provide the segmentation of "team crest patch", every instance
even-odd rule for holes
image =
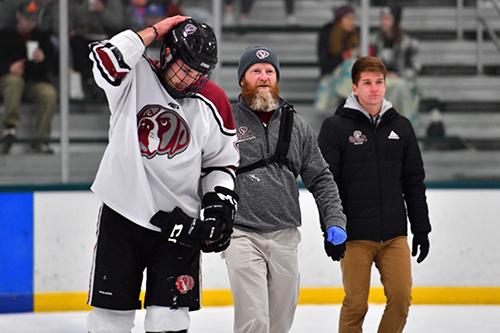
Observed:
[[[243,126],[242,126],[238,128],[237,133],[237,139],[238,137],[237,143],[255,139],[255,136],[252,131],[247,128],[249,127]]]
[[[188,275],[182,275],[177,277],[175,285],[180,294],[185,294],[194,288],[194,279],[192,276]]]
[[[137,126],[141,155],[149,159],[153,158],[157,155],[165,155],[170,159],[186,150],[190,142],[190,131],[188,125],[181,116],[172,109],[168,109],[160,105],[145,105],[137,115]]]
[[[367,137],[361,131],[357,130],[356,129],[353,133],[353,135],[349,137],[349,142],[355,145],[360,145],[367,141]]]
[[[193,34],[197,31],[197,27],[194,25],[190,23],[188,23],[184,28],[183,34],[185,38],[186,37]]]
[[[269,57],[270,53],[266,50],[261,49],[256,51],[256,57],[261,60],[265,59],[265,58]]]

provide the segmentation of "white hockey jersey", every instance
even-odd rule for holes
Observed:
[[[177,206],[190,216],[197,217],[200,209],[200,200],[198,192],[200,177],[203,193],[214,190],[215,185],[233,189],[235,173],[239,160],[239,155],[235,145],[236,138],[235,127],[229,103],[222,89],[209,81],[201,92],[192,97],[175,100],[167,93],[159,79],[152,63],[143,54],[146,48],[139,36],[130,29],[118,34],[109,40],[92,44],[90,56],[93,63],[93,71],[96,82],[105,92],[109,103],[110,117],[109,142],[104,154],[91,190],[107,205],[128,219],[151,230],[160,230],[148,222],[158,210],[171,211]]]

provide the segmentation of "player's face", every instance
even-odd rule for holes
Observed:
[[[385,85],[385,81],[384,77],[382,73],[374,72],[362,72],[358,84],[353,84],[352,89],[360,104],[366,109],[373,109],[377,107],[380,108],[384,97],[386,88]]]
[[[182,92],[186,90],[192,85],[206,78],[206,75],[195,70],[190,67],[181,60],[177,59],[171,64],[169,66],[165,73],[164,79],[167,84],[179,92]]]
[[[271,64],[265,63],[257,63],[248,68],[242,80],[241,84],[246,86],[249,89],[256,89],[259,91],[271,91],[273,87],[275,87],[277,83],[277,74],[275,68]]]

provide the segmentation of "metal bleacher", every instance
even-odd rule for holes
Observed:
[[[423,98],[420,116],[415,124],[417,136],[423,138],[431,117],[429,110],[437,99],[448,135],[459,138],[464,144],[461,149],[435,151],[426,149],[423,144],[423,154],[428,180],[433,181],[480,180],[500,180],[500,64],[500,55],[490,39],[486,36],[483,51],[484,71],[478,72],[476,64],[476,8],[466,1],[461,22],[462,35],[457,37],[457,9],[455,1],[401,0],[405,7],[402,22],[404,28],[419,40],[420,48],[418,59],[423,66],[418,82]],[[319,28],[332,18],[332,7],[344,1],[310,0],[296,0],[296,25],[286,25],[283,0],[256,0],[247,24],[243,25],[236,23],[223,26],[220,42],[220,58],[221,68],[218,74],[218,81],[233,102],[237,98],[239,88],[236,77],[237,63],[242,50],[251,45],[262,44],[270,47],[280,56],[282,95],[294,104],[299,114],[308,121],[316,133],[327,114],[319,114],[312,106],[319,73],[316,52],[316,41]],[[91,183],[105,146],[109,114],[105,104],[77,102],[71,104],[70,117],[70,182]],[[59,138],[59,117],[55,116],[53,136],[56,154],[49,156],[25,154],[27,145],[16,145],[9,156],[0,156],[0,184],[39,183],[52,183],[60,181],[60,159],[57,142]],[[189,16],[191,8],[210,10],[209,1],[185,0],[183,4]],[[379,7],[372,7],[370,11],[370,24],[373,29],[378,25]],[[490,16],[493,29],[500,32],[500,19],[493,10],[485,15]],[[25,115],[20,137],[28,137],[32,126]],[[34,112],[28,105],[26,112]]]

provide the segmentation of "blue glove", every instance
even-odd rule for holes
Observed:
[[[336,226],[329,226],[327,229],[327,238],[326,240],[334,245],[338,245],[343,243],[346,241],[347,237],[345,230],[340,227]]]

